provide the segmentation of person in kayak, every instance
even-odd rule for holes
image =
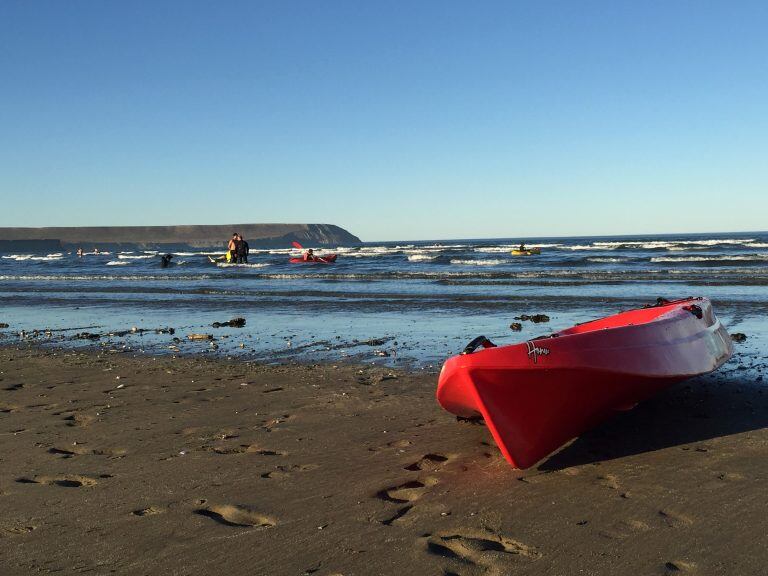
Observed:
[[[525,244],[521,242],[521,243],[518,249],[521,252],[527,251],[526,250]]]
[[[236,244],[237,258],[237,263],[248,263],[249,244],[243,239],[242,235],[238,234],[238,239]]]
[[[316,261],[316,257],[314,256],[313,251],[312,249],[308,249],[303,255],[303,256],[304,261]]]

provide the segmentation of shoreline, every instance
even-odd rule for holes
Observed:
[[[503,460],[483,425],[458,422],[434,401],[436,374],[354,364],[263,365],[217,359],[114,355],[5,347],[0,348],[0,555],[3,575],[61,572],[205,574],[225,568],[231,574],[323,575],[412,574],[700,574],[759,573],[765,558],[763,488],[768,471],[768,396],[760,385],[766,361],[740,351],[724,370],[679,385],[585,434],[526,472],[513,469]]]

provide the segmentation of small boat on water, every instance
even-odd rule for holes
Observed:
[[[518,344],[497,347],[482,335],[469,343],[462,354],[448,359],[442,367],[437,390],[437,400],[445,410],[462,417],[482,417],[506,460],[516,468],[528,468],[570,440],[596,425],[616,412],[628,410],[663,389],[688,378],[714,371],[731,357],[733,350],[729,335],[716,316],[708,299],[699,297],[671,301],[660,299],[656,304],[577,325],[557,333]]]
[[[524,256],[537,255],[541,254],[541,248],[530,248],[522,250],[518,249],[513,249],[510,253],[517,256]]]
[[[313,264],[317,263],[322,264],[330,264],[335,262],[338,256],[337,254],[329,254],[322,256],[314,256],[308,259],[304,259],[303,257],[294,257],[289,259],[289,263]]]

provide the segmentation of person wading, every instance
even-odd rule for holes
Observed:
[[[248,243],[243,239],[242,235],[238,234],[237,249],[237,263],[248,263],[248,259],[249,247]]]
[[[237,251],[238,233],[233,233],[232,237],[229,241],[227,246],[229,256],[228,259],[229,262],[236,263]]]

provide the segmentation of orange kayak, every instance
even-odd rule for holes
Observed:
[[[673,301],[659,300],[656,305],[629,311],[578,325],[554,334],[518,344],[498,347],[482,336],[472,341],[461,355],[449,358],[442,367],[437,390],[437,400],[445,410],[462,417],[482,417],[506,460],[515,468],[528,468],[567,442],[619,411],[627,410],[661,390],[682,380],[713,371],[729,359],[733,351],[730,337],[715,315],[709,300],[701,297]]]

